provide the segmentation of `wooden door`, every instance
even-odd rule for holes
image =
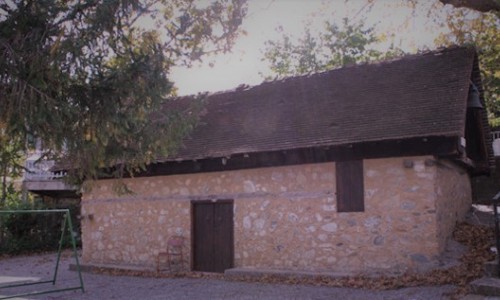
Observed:
[[[192,203],[193,219],[192,217],[193,241],[193,269],[196,271],[213,272],[223,272],[227,269],[233,267],[234,255],[233,220],[233,200],[220,200],[216,202],[206,201],[196,201]]]

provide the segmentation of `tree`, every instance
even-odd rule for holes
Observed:
[[[13,140],[8,137],[0,130],[0,143],[2,146],[0,149],[0,209],[5,204],[9,197],[9,196],[16,195],[13,185],[12,180],[22,175],[24,169],[23,162],[24,156],[22,151],[23,147],[23,142],[19,139],[15,139]]]
[[[278,78],[322,71],[341,67],[347,65],[377,61],[397,56],[402,55],[403,51],[391,45],[386,52],[377,51],[374,47],[382,40],[375,35],[375,27],[366,28],[363,22],[351,24],[347,18],[344,18],[340,27],[336,23],[325,22],[325,31],[320,33],[316,36],[312,35],[311,30],[307,27],[304,34],[296,43],[291,36],[284,33],[281,41],[267,41],[263,60],[267,60],[274,75]]]
[[[456,7],[464,7],[481,12],[487,12],[491,11],[496,12],[500,12],[500,1],[498,0],[439,0],[440,2],[444,4],[448,4],[452,5]]]
[[[477,49],[485,98],[489,116],[490,124],[495,127],[500,127],[500,73],[498,69],[500,60],[500,19],[495,14],[489,13],[482,13],[472,12],[466,9],[457,9],[450,14],[447,19],[442,21],[444,26],[446,26],[450,29],[449,33],[439,36],[436,40],[436,45],[440,46],[461,45],[474,45]]]
[[[500,127],[500,74],[498,70],[498,61],[500,61],[500,24],[499,11],[493,6],[484,5],[493,1],[478,1],[474,3],[467,1],[438,1],[430,2],[413,0],[407,1],[394,2],[395,6],[407,6],[412,9],[412,13],[404,18],[404,22],[394,30],[407,33],[409,24],[425,9],[425,16],[429,22],[438,27],[449,29],[449,33],[440,35],[435,41],[435,47],[448,47],[452,45],[474,45],[478,51],[479,61],[490,124],[495,127]],[[353,25],[344,18],[342,26],[336,26],[326,23],[325,31],[314,36],[308,28],[302,38],[295,43],[290,35],[284,34],[281,41],[268,41],[263,58],[269,62],[271,71],[278,78],[335,68],[354,63],[362,63],[383,60],[404,54],[402,50],[393,45],[378,47],[383,40],[384,34],[377,35],[374,27],[365,28],[362,22]],[[374,1],[367,0],[365,4],[359,11],[368,15],[374,8]],[[454,5],[468,8],[456,8],[446,7],[442,4],[450,3]],[[485,13],[480,11],[490,11]]]
[[[114,177],[143,167],[158,156],[171,154],[196,122],[196,112],[191,108],[172,110],[162,109],[169,96],[175,95],[175,89],[168,79],[171,66],[190,63],[208,54],[230,51],[246,10],[246,0],[217,0],[208,5],[204,1],[188,0],[9,0],[0,4],[0,130],[7,138],[2,147],[30,137],[42,139],[46,149],[45,158],[61,159],[60,153],[64,153],[64,161],[72,171],[72,179],[95,178],[104,167],[117,166],[112,173]]]

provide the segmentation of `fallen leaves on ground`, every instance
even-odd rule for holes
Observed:
[[[331,277],[319,276],[311,278],[304,278],[277,276],[266,276],[256,277],[242,276],[236,280],[256,282],[294,284],[307,284],[336,287],[360,288],[378,290],[390,290],[410,287],[444,285],[448,284],[457,286],[457,289],[452,297],[465,294],[469,291],[468,284],[472,281],[483,276],[483,264],[496,258],[495,255],[490,249],[492,245],[494,236],[493,228],[465,223],[461,223],[457,225],[453,235],[453,239],[469,248],[464,255],[460,258],[460,264],[446,269],[438,269],[425,273],[408,273],[398,276],[382,276],[378,277],[368,276],[360,276],[333,278]]]
[[[483,264],[496,258],[490,249],[494,238],[493,228],[485,226],[475,225],[463,222],[457,225],[453,235],[454,240],[466,246],[468,250],[460,259],[460,264],[446,269],[436,269],[427,273],[408,273],[398,276],[382,276],[376,277],[364,275],[345,277],[316,276],[312,277],[304,277],[289,275],[272,275],[231,277],[231,280],[278,284],[307,284],[319,286],[358,288],[377,290],[390,290],[410,287],[443,285],[450,284],[458,287],[456,294],[465,294],[468,290],[468,284],[473,280],[479,278],[483,275]],[[192,278],[225,279],[223,274],[192,272],[172,273],[159,273],[148,271],[134,271],[118,269],[96,268],[91,271],[99,273],[113,275],[170,278]]]

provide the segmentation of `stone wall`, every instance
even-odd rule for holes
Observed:
[[[463,220],[466,214],[470,210],[472,203],[471,183],[470,178],[466,171],[458,166],[450,162],[442,160],[438,161],[427,160],[428,164],[436,164],[437,170],[436,193],[436,208],[438,227],[438,233],[439,249],[444,251],[446,239],[450,238],[456,223]]]
[[[167,238],[173,234],[181,234],[190,242],[191,228],[191,200],[234,199],[235,267],[297,270],[357,272],[375,270],[405,270],[440,253],[443,244],[439,239],[449,235],[452,218],[436,206],[436,202],[445,205],[451,198],[447,194],[454,188],[444,178],[457,170],[448,170],[426,162],[434,159],[430,157],[376,159],[364,161],[365,187],[365,212],[351,213],[336,213],[335,163],[327,163],[184,175],[147,177],[124,180],[134,194],[118,197],[112,190],[113,180],[102,180],[95,182],[92,191],[84,194],[82,201],[83,229],[83,262],[87,264],[109,263],[153,267],[157,253],[165,248]],[[435,187],[438,182],[448,183],[443,189]],[[190,260],[189,242],[185,253]],[[446,225],[442,230],[438,228],[438,222]]]

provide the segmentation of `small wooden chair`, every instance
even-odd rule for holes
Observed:
[[[177,235],[173,235],[167,240],[167,244],[166,251],[158,253],[157,259],[156,264],[157,262],[157,270],[158,274],[161,270],[161,266],[162,258],[166,258],[166,261],[168,264],[169,271],[173,272],[173,266],[176,265],[178,266],[180,271],[182,269],[184,261],[183,250],[185,243],[185,237]]]

